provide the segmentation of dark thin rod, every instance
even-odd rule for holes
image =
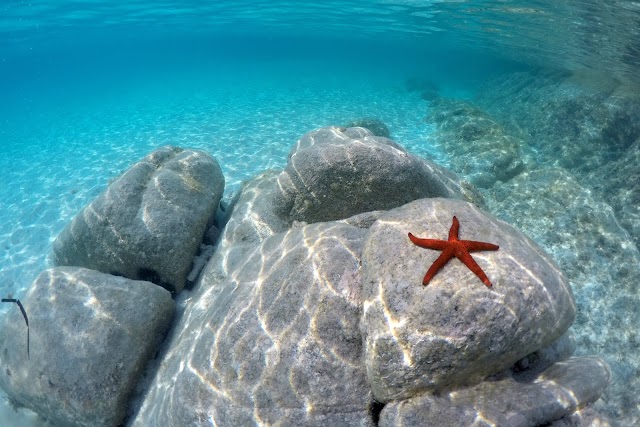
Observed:
[[[16,303],[18,306],[22,314],[26,324],[27,328],[27,348],[28,358],[30,361],[30,344],[29,346],[30,339],[30,335],[28,318],[25,310],[22,304],[19,299],[9,298],[2,298],[1,301],[3,302],[7,302]]]

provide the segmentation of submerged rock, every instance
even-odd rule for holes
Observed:
[[[266,202],[279,176],[277,172],[262,174],[243,188],[213,258],[207,266],[165,352],[162,362],[132,425],[251,425],[261,422],[284,426],[364,426],[383,425],[458,425],[479,405],[497,412],[495,420],[511,420],[509,413],[500,418],[500,411],[510,402],[526,414],[523,419],[545,422],[571,420],[577,409],[597,399],[609,379],[605,363],[590,358],[558,363],[573,353],[573,341],[564,334],[576,314],[572,294],[561,271],[534,243],[508,225],[490,217],[468,203],[453,199],[421,199],[388,212],[366,212],[341,220],[309,224],[283,221]],[[445,239],[453,213],[461,216],[461,238],[494,241],[501,245],[499,252],[473,254],[495,284],[488,289],[476,276],[454,260],[439,273],[427,288],[421,284],[422,276],[436,255],[411,244],[407,237],[408,228],[422,236]],[[415,424],[416,420],[431,420],[433,406],[450,418]],[[550,398],[567,396],[574,392],[576,400],[554,403]],[[592,369],[589,376],[573,366]],[[446,396],[469,396],[459,402]],[[495,397],[506,402],[485,401]],[[558,382],[553,391],[547,387]]]
[[[274,203],[278,214],[289,221],[315,222],[337,220],[368,211],[390,209],[416,199],[427,197],[462,197],[463,191],[460,184],[453,175],[431,162],[411,155],[395,142],[385,138],[373,136],[371,132],[363,128],[347,128],[329,127],[310,132],[302,137],[291,152],[286,168],[278,177]]]
[[[439,98],[431,104],[431,112],[426,119],[435,123],[437,127],[436,141],[450,157],[451,166],[454,171],[466,177],[476,186],[486,188],[493,186],[497,181],[508,181],[523,171],[525,166],[520,146],[524,143],[505,129],[486,113],[468,102],[443,98]]]
[[[342,127],[348,128],[355,127],[360,127],[365,128],[371,132],[375,136],[390,138],[390,132],[387,126],[383,121],[373,118],[362,118],[350,122]]]
[[[555,263],[533,242],[505,223],[495,220],[472,205],[461,201],[441,199],[424,199],[407,204],[380,217],[369,230],[363,253],[363,331],[365,342],[365,360],[368,378],[376,400],[384,402],[411,397],[422,392],[435,392],[481,382],[486,377],[507,369],[523,357],[549,344],[565,332],[575,318],[575,304],[569,283]],[[501,246],[498,251],[472,253],[473,257],[494,284],[490,289],[465,266],[456,260],[450,261],[426,286],[422,286],[423,275],[441,252],[416,247],[407,237],[408,232],[434,239],[446,239],[453,215],[460,220],[460,239],[489,242]]]
[[[528,382],[518,381],[511,376],[493,381],[483,382],[475,386],[437,395],[426,394],[386,405],[380,415],[379,427],[406,426],[475,426],[480,418],[485,425],[520,427],[545,425],[571,415],[577,410],[597,400],[609,381],[609,372],[605,363],[598,358],[586,357],[575,357],[563,362],[556,363]],[[581,423],[576,419],[570,426],[593,425]]]
[[[218,225],[226,223],[214,245],[205,246],[191,273],[196,283],[163,349],[148,389],[131,417],[131,425],[245,426],[261,423],[284,426],[373,426],[380,422],[395,423],[430,418],[429,408],[437,406],[445,414],[467,414],[476,407],[473,399],[479,398],[484,408],[500,411],[501,405],[485,403],[483,395],[503,398],[505,393],[520,393],[517,407],[539,423],[571,418],[578,408],[595,400],[608,380],[606,366],[582,360],[583,367],[594,368],[595,377],[585,376],[571,364],[558,364],[574,350],[568,337],[560,338],[573,320],[575,308],[570,288],[561,272],[535,244],[508,225],[492,218],[469,203],[469,189],[452,172],[409,154],[393,141],[374,136],[367,129],[330,127],[310,132],[297,141],[284,171],[269,171],[246,183]],[[419,236],[445,239],[454,214],[461,219],[460,239],[486,240],[500,245],[499,251],[473,255],[495,285],[489,289],[471,272],[452,259],[426,287],[421,284],[424,273],[437,254],[411,244],[406,233],[410,231]],[[535,400],[549,397],[533,378],[543,382],[546,375],[576,393],[577,401],[542,406]],[[94,276],[118,282],[129,294],[152,286],[81,269],[57,269],[80,275],[91,291]],[[114,188],[147,186],[149,177],[133,168],[146,179],[115,181]],[[97,298],[74,304],[81,313],[108,305]],[[134,351],[125,345],[128,356],[146,360],[151,345]],[[111,322],[119,317],[110,312],[94,321]],[[213,209],[202,221],[201,240]],[[443,396],[470,396],[459,402]],[[208,204],[210,200],[202,196],[194,204]],[[206,255],[214,253],[200,274]],[[123,310],[138,299],[127,298]],[[79,411],[58,417],[79,417]],[[120,406],[110,407],[119,418]],[[75,346],[82,335],[73,336]]]
[[[540,373],[556,362],[568,359],[573,355],[576,349],[576,342],[570,328],[565,334],[549,345],[541,348],[517,361],[511,368],[511,373],[516,377],[519,382],[526,382],[534,380]]]
[[[248,254],[265,239],[273,235],[287,230],[291,225],[277,214],[274,207],[273,195],[277,181],[278,172],[270,171],[259,175],[244,184],[225,227],[222,231],[217,248],[212,259],[204,268],[203,277],[205,281],[216,281],[237,269],[240,264],[244,263]]]
[[[240,426],[262,423],[283,426],[373,426],[368,417],[370,394],[361,360],[362,342],[359,331],[359,255],[365,230],[343,224],[323,223],[293,229],[267,238],[230,272],[227,279],[211,287],[201,287],[194,305],[178,326],[179,331],[165,357],[133,426],[164,425],[207,425]]]
[[[625,84],[609,76],[591,75],[587,71],[561,74],[540,72],[528,72],[508,74],[494,80],[479,93],[477,100],[479,104],[517,133],[535,153],[536,163],[547,168],[561,166],[574,174],[582,186],[588,187],[598,197],[612,206],[618,221],[630,233],[636,246],[640,247],[640,176],[638,165],[640,158],[640,92],[637,86]]]
[[[614,161],[601,166],[600,170],[589,177],[589,182],[593,183],[596,190],[612,207],[621,225],[629,232],[636,246],[640,249],[640,166],[640,136],[634,143],[624,150],[624,154]],[[640,122],[640,114],[638,114],[638,122]]]
[[[634,411],[629,411],[627,402],[635,400],[637,396],[634,391],[640,389],[640,359],[636,350],[640,337],[640,312],[636,309],[640,304],[638,285],[640,281],[640,253],[611,206],[599,199],[596,193],[584,187],[574,175],[562,168],[542,168],[537,171],[525,172],[510,182],[497,184],[493,190],[493,197],[488,199],[490,209],[528,235],[537,236],[537,242],[552,254],[572,284],[578,308],[576,320],[573,328],[579,350],[583,354],[596,353],[609,363],[612,373],[612,382],[596,405],[597,409],[618,419],[621,425],[635,425],[639,415]],[[620,354],[626,355],[622,360]]]
[[[76,267],[58,267],[43,272],[34,282],[22,302],[28,314],[30,329],[30,357],[27,358],[26,328],[19,312],[11,314],[4,319],[0,331],[0,359],[3,368],[0,372],[0,385],[15,402],[33,410],[56,425],[73,426],[100,426],[111,427],[120,424],[127,412],[129,400],[145,366],[159,346],[170,323],[174,310],[174,303],[168,291],[149,282],[135,281]]]
[[[53,264],[60,266],[78,266],[135,279],[151,281],[173,292],[180,292],[184,286],[194,257],[202,240],[208,222],[215,212],[223,192],[224,178],[217,161],[204,152],[173,147],[165,147],[152,152],[108,186],[107,190],[82,210],[62,232],[53,244]]]
[[[331,145],[332,141],[337,140],[338,152],[343,151],[346,144],[360,145],[365,154],[356,165],[361,166],[369,161],[389,164],[381,166],[381,170],[394,170],[395,154],[401,157],[406,164],[415,166],[416,171],[407,173],[405,180],[412,174],[423,180],[412,183],[428,193],[431,184],[436,194],[482,203],[482,199],[473,187],[458,179],[454,174],[431,162],[412,156],[393,141],[382,139],[393,151],[394,155],[372,159],[366,156],[367,152],[373,152],[382,144],[368,130],[361,128],[347,128],[328,127],[309,132],[299,139],[291,151],[287,168],[283,171],[267,171],[245,183],[234,205],[233,212],[221,234],[219,254],[229,252],[223,259],[217,259],[224,264],[224,271],[233,270],[233,264],[242,260],[246,251],[270,236],[288,229],[296,224],[303,225],[320,221],[322,216],[328,216],[336,220],[343,220],[360,215],[370,216],[370,212],[396,207],[419,196],[416,192],[404,193],[404,187],[392,186],[393,179],[389,178],[389,187],[376,194],[371,191],[363,173],[351,174],[346,170],[339,188],[332,184],[333,164],[325,160],[316,164],[308,163],[309,168],[299,172],[294,172],[301,187],[282,189],[282,182],[292,182],[290,172],[295,170],[294,154],[305,151],[316,144]],[[324,205],[318,210],[311,209],[312,202],[306,205],[310,208],[299,210],[291,204],[305,206],[305,202],[295,203],[313,191],[318,203]],[[327,187],[311,181],[319,176],[329,183],[329,192],[336,195],[324,196],[320,195]],[[387,193],[399,193],[387,198]],[[380,184],[387,178],[380,177]],[[341,159],[338,168],[344,163]],[[347,195],[341,196],[341,191]]]
[[[640,99],[637,86],[626,87],[619,82],[599,76],[599,86],[584,83],[584,78],[572,73],[551,73],[540,70],[539,72],[522,72],[503,75],[491,82],[477,94],[477,102],[493,116],[506,123],[510,123],[513,130],[520,129],[528,144],[536,149],[537,163],[546,166],[560,166],[587,175],[594,171],[598,171],[610,161],[624,157],[626,151],[640,136]]]
[[[408,92],[420,92],[423,99],[428,100],[433,99],[437,97],[440,91],[438,84],[436,84],[434,80],[427,77],[421,76],[413,76],[405,79],[405,87]]]

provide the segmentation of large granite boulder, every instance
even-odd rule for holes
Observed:
[[[488,376],[509,368],[519,359],[554,341],[566,331],[575,318],[575,304],[569,283],[557,266],[536,244],[512,227],[487,215],[469,203],[443,199],[424,199],[407,204],[384,215],[370,228],[363,252],[363,326],[367,375],[376,399],[383,402],[411,397],[421,392],[434,392],[480,382]],[[490,289],[464,265],[456,260],[450,261],[426,286],[422,285],[422,277],[441,252],[417,247],[407,237],[408,231],[422,238],[446,239],[454,214],[460,221],[460,239],[489,242],[501,246],[498,251],[473,253],[473,257],[494,284]]]
[[[517,419],[550,422],[563,419],[575,426],[585,425],[572,418],[576,410],[597,400],[608,381],[607,365],[596,359],[574,359],[560,364],[574,352],[575,342],[565,333],[575,311],[571,292],[558,269],[531,241],[507,225],[490,218],[464,201],[423,199],[386,213],[372,212],[338,221],[299,226],[268,236],[233,262],[210,264],[191,299],[143,403],[132,425],[250,426],[260,421],[284,426],[303,425],[370,426],[377,425],[465,425],[475,408],[489,409],[497,421]],[[433,218],[433,227],[453,210],[464,219],[460,238],[498,241],[501,246],[497,260],[480,253],[473,253],[495,284],[490,289],[455,260],[441,271],[426,288],[420,282],[429,263],[415,256],[424,250],[415,246],[403,249],[404,241],[382,246],[374,242],[392,240],[395,234],[407,239],[404,224],[420,228],[425,216]],[[397,380],[394,399],[381,406],[381,386],[396,378],[394,368],[408,381]],[[369,361],[371,338],[387,338],[394,333],[397,339],[377,340],[378,360],[387,360],[389,369],[382,371]],[[232,258],[233,247],[245,245],[239,239],[216,257]],[[510,403],[524,418],[503,411]],[[432,408],[448,416],[434,422]],[[422,380],[439,382],[436,387],[421,386]],[[558,402],[552,399],[570,396],[575,400]],[[442,223],[440,232],[446,236],[448,224]],[[371,297],[375,285],[382,298]],[[383,297],[388,303],[385,310],[379,309]],[[411,218],[400,219],[402,211]],[[413,423],[425,419],[430,423]]]
[[[372,426],[384,420],[401,425],[412,418],[392,409],[405,401],[434,400],[456,390],[480,399],[496,380],[532,384],[554,366],[553,377],[579,394],[577,403],[558,404],[559,411],[542,409],[534,402],[542,393],[539,387],[512,388],[521,394],[521,408],[535,414],[531,419],[553,422],[559,418],[575,424],[576,409],[596,399],[606,381],[606,367],[592,378],[557,362],[570,358],[575,346],[565,333],[575,314],[572,293],[557,266],[530,240],[506,224],[489,217],[469,203],[454,199],[421,199],[385,213],[386,200],[359,203],[360,171],[351,182],[345,177],[344,191],[352,195],[350,202],[328,197],[317,199],[317,208],[305,211],[309,216],[299,217],[279,209],[283,194],[282,179],[294,171],[298,154],[338,139],[373,150],[398,150],[392,142],[383,147],[363,128],[326,128],[305,135],[292,151],[287,171],[264,173],[244,185],[213,255],[200,277],[167,343],[157,371],[132,421],[133,425],[245,426],[261,423],[284,426]],[[494,284],[490,289],[455,259],[442,269],[426,288],[421,279],[437,253],[410,244],[408,230],[421,237],[446,239],[454,213],[461,221],[460,239],[486,240],[501,245],[499,252],[473,253]],[[319,170],[331,177],[331,162],[320,162],[316,171],[310,169],[299,175],[306,184],[321,191],[311,178]],[[340,209],[334,221],[323,222],[310,213],[328,211],[323,202]],[[447,188],[461,189],[458,180],[435,180]],[[455,412],[460,402],[452,402],[446,410]],[[419,406],[413,413],[428,411],[428,406]],[[376,198],[387,197],[383,191],[371,194]],[[339,177],[344,161],[337,158]],[[393,155],[382,162],[395,165]],[[449,193],[465,199],[461,190]],[[381,210],[366,210],[379,205]]]
[[[59,267],[42,272],[32,285],[22,302],[28,315],[30,335],[29,358],[27,350],[27,329],[20,312],[17,308],[4,318],[0,330],[0,385],[16,403],[33,410],[56,425],[71,426],[117,426],[126,415],[130,398],[145,366],[160,344],[171,321],[174,310],[174,303],[168,291],[152,283],[127,279],[77,267]]]
[[[224,178],[216,160],[204,152],[196,150],[185,150],[175,147],[164,147],[153,152],[137,163],[110,185],[107,190],[82,210],[57,238],[53,245],[53,264],[60,266],[78,266],[135,279],[151,281],[173,292],[179,292],[183,289],[194,257],[203,238],[208,222],[215,212],[223,192]]]
[[[335,220],[341,220],[359,215],[370,216],[369,212],[400,206],[405,202],[406,196],[389,196],[391,192],[404,193],[404,187],[392,186],[384,190],[383,194],[368,195],[367,185],[363,185],[364,173],[348,174],[343,177],[342,188],[351,197],[318,197],[318,203],[333,204],[334,210],[320,206],[320,211],[291,212],[289,202],[303,198],[306,190],[302,189],[288,191],[282,190],[282,183],[290,181],[297,153],[304,152],[316,145],[337,146],[336,151],[352,145],[359,145],[365,153],[372,152],[381,145],[380,140],[402,158],[407,158],[407,164],[415,165],[424,182],[418,184],[428,192],[429,185],[441,189],[443,194],[453,197],[475,202],[482,206],[482,199],[473,187],[458,179],[455,175],[432,163],[408,154],[393,141],[383,138],[375,138],[368,129],[328,127],[307,133],[300,138],[291,151],[287,168],[283,171],[266,171],[244,184],[221,235],[217,251],[212,260],[205,268],[205,274],[216,275],[235,270],[237,263],[244,262],[245,255],[269,236],[309,223],[320,221],[320,216],[327,214]],[[323,191],[311,182],[319,175],[330,181],[334,173],[332,164],[322,161],[305,172],[299,171],[297,178],[313,187],[315,195]],[[382,164],[380,170],[394,170],[394,156],[369,160]],[[368,161],[364,158],[356,165],[360,167]],[[380,181],[387,179],[380,175]],[[367,201],[368,196],[374,197]]]
[[[359,298],[360,289],[359,258],[365,230],[344,224],[324,223],[293,229],[267,238],[258,246],[220,283],[203,283],[192,299],[197,301],[177,326],[177,332],[138,414],[133,422],[133,426],[198,426],[202,425],[245,426],[261,423],[283,426],[372,426],[369,415],[370,395],[362,363],[362,342],[359,330],[360,313]]]
[[[376,210],[385,210],[400,206],[410,201],[426,197],[447,197],[464,198],[465,189],[454,175],[432,162],[413,156],[392,140],[375,136],[366,128],[350,128],[326,127],[307,133],[296,143],[289,156],[289,160],[283,172],[279,175],[274,200],[275,208],[280,216],[291,221],[301,221],[309,223],[342,219],[360,213]]]

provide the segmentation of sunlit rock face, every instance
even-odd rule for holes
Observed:
[[[558,426],[576,425],[609,426],[608,422],[595,414],[583,415],[575,413],[583,407],[596,401],[609,381],[610,373],[605,363],[597,357],[574,357],[565,361],[556,363],[532,379],[526,382],[518,381],[518,377],[509,375],[490,381],[486,381],[471,387],[436,395],[426,394],[384,406],[378,427],[407,426],[471,426],[482,420],[493,425],[516,427],[523,427],[541,425],[556,425],[547,423],[567,417],[575,416],[571,423],[558,422]]]
[[[133,166],[111,184],[107,190],[81,211],[54,241],[52,258],[55,265],[78,266],[135,279],[148,280],[164,287],[173,292],[180,292],[185,284],[192,260],[200,244],[208,222],[215,212],[224,188],[224,178],[217,161],[203,151],[182,149],[175,147],[165,147],[151,153]]]
[[[284,426],[372,426],[369,414],[371,399],[362,362],[362,341],[359,330],[360,314],[359,297],[360,293],[359,256],[365,230],[344,224],[323,223],[293,229],[267,238],[240,262],[231,264],[238,266],[219,284],[201,289],[193,298],[197,300],[178,326],[178,331],[165,357],[135,422],[135,426],[162,425],[207,425],[240,426],[262,423]]]
[[[33,283],[22,302],[28,314],[29,326],[29,350],[27,350],[27,328],[19,310],[13,310],[3,320],[0,330],[0,385],[16,403],[33,410],[56,425],[69,426],[117,426],[126,415],[130,398],[147,362],[157,350],[171,322],[175,305],[168,291],[152,283],[127,279],[77,267],[57,267],[43,272]]]
[[[368,130],[375,136],[387,138],[391,138],[390,130],[386,124],[381,120],[375,118],[369,117],[363,117],[352,121],[344,125],[345,128],[358,127],[364,128]]]
[[[290,153],[287,165],[279,177],[274,199],[276,210],[282,217],[292,221],[316,222],[342,219],[362,212],[390,209],[416,199],[427,197],[447,197],[464,198],[464,190],[456,177],[434,163],[410,154],[395,142],[387,138],[375,136],[366,128],[350,128],[326,127],[308,133],[299,140]]]
[[[318,155],[317,169],[300,167],[296,155],[315,148],[350,145],[402,153],[395,143],[373,140],[365,128],[324,128],[305,135],[295,145],[285,171],[267,171],[244,184],[215,249],[165,347],[148,390],[132,418],[132,426],[164,425],[221,426],[271,425],[288,426],[460,425],[469,417],[499,424],[506,419],[543,424],[561,419],[580,425],[578,409],[596,400],[609,380],[607,366],[597,359],[569,359],[576,346],[564,335],[575,316],[574,300],[566,279],[545,253],[521,233],[469,203],[460,180],[443,169],[431,176],[445,188],[453,188],[450,198],[386,199],[383,192],[365,192],[358,170],[350,176],[342,159],[337,159],[335,177],[340,177],[347,198],[318,197],[305,209],[283,209],[282,200],[292,201],[313,186],[315,198],[324,191],[315,178],[319,169],[331,177],[333,163]],[[421,284],[425,272],[440,253],[413,245],[407,235],[446,240],[454,214],[460,219],[460,239],[486,241],[501,246],[497,251],[472,253],[493,284],[490,289],[456,258],[443,267],[426,287]],[[500,418],[501,403],[489,407],[485,399],[503,398],[505,393],[518,393],[518,408],[528,414],[523,418]],[[454,415],[461,407],[464,417],[442,418],[443,423],[427,424],[433,407]],[[391,172],[394,156],[379,158],[381,171]],[[283,185],[293,172],[299,175],[301,187]],[[594,376],[584,375],[575,366],[592,369]],[[544,386],[557,383],[558,387],[546,394]],[[376,199],[362,203],[364,194]],[[460,394],[462,401],[446,398]]]
[[[519,359],[555,340],[567,330],[575,316],[575,302],[568,282],[557,266],[535,243],[507,224],[492,218],[467,202],[444,199],[424,199],[407,204],[380,217],[369,230],[363,253],[363,326],[367,372],[374,396],[382,402],[410,397],[421,392],[434,392],[479,382],[488,376],[509,368]],[[488,242],[499,245],[499,251],[475,252],[472,256],[490,279],[494,286],[488,287],[461,262],[454,258],[440,270],[426,287],[422,285],[422,277],[441,252],[417,247],[407,237],[408,232],[423,237],[446,240],[454,214],[460,221],[460,239]]]
[[[461,180],[454,174],[430,161],[411,155],[395,142],[386,138],[375,137],[369,130],[362,128],[325,127],[307,133],[301,137],[291,149],[287,166],[283,171],[267,171],[246,182],[233,206],[233,212],[222,232],[217,252],[205,270],[211,271],[210,277],[236,269],[234,263],[255,246],[268,237],[291,228],[321,221],[346,219],[399,206],[409,201],[431,194],[483,203],[481,197],[472,187]],[[330,158],[324,158],[324,149],[330,154]],[[362,172],[363,168],[374,175],[369,176]],[[373,180],[378,190],[373,191]],[[366,221],[369,225],[374,221]]]

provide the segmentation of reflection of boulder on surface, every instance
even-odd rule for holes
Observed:
[[[83,267],[136,279],[151,281],[178,293],[184,286],[195,254],[202,240],[208,221],[214,214],[222,194],[224,183],[224,177],[215,159],[201,151],[169,147],[164,147],[148,155],[111,184],[107,190],[81,211],[56,239],[53,246],[53,260],[55,265],[66,265]]]
[[[569,284],[557,266],[530,240],[513,228],[492,218],[466,202],[442,199],[426,199],[413,202],[385,214],[370,228],[363,254],[364,285],[363,290],[364,309],[363,326],[368,377],[375,397],[380,401],[407,398],[424,391],[434,392],[476,383],[488,376],[507,369],[524,356],[549,344],[565,332],[575,318],[575,305]],[[407,239],[407,232],[436,239],[446,239],[451,219],[455,214],[460,220],[460,239],[488,242],[501,246],[498,251],[472,253],[473,257],[495,286],[487,288],[465,265],[453,259],[433,278],[428,286],[421,285],[423,275],[439,255],[440,251],[418,248]]]
[[[454,176],[434,163],[411,155],[395,142],[386,138],[376,137],[369,131],[363,128],[348,128],[328,127],[309,132],[300,139],[290,154],[286,168],[278,177],[277,191],[274,197],[275,206],[279,215],[291,221],[315,222],[342,219],[356,214],[374,210],[386,210],[420,198],[429,197],[453,197],[462,198],[463,189]]]
[[[131,395],[144,367],[157,349],[170,323],[174,310],[174,303],[168,291],[148,282],[134,281],[81,268],[59,267],[42,272],[34,282],[23,301],[29,317],[30,333],[30,358],[27,360],[26,329],[19,311],[10,314],[3,321],[0,330],[0,358],[3,368],[0,372],[0,383],[14,401],[39,413],[46,418],[63,426],[114,426],[119,424],[126,414]]]

